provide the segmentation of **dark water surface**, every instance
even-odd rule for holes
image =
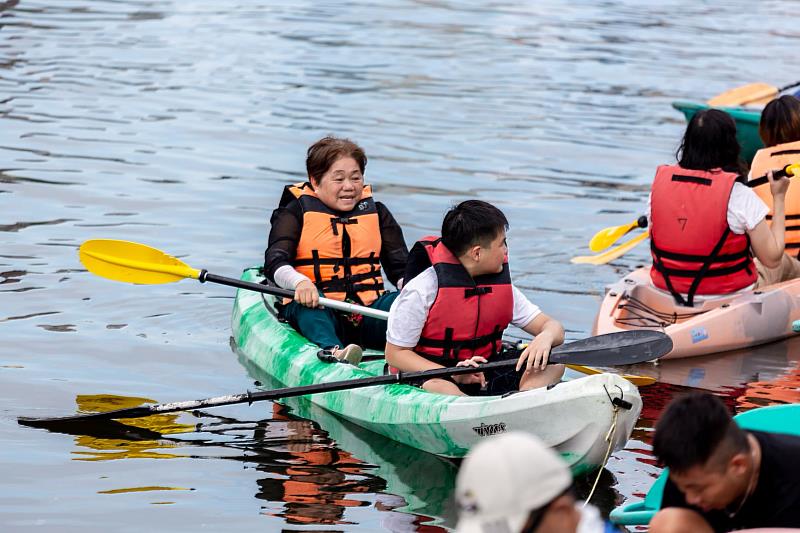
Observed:
[[[604,286],[647,259],[645,246],[607,266],[570,265],[598,228],[627,222],[640,213],[655,166],[670,161],[684,122],[669,104],[674,99],[702,99],[742,83],[760,81],[778,85],[793,82],[800,32],[786,23],[797,15],[794,2],[592,1],[440,1],[328,2],[85,0],[7,0],[0,3],[0,485],[0,531],[280,530],[411,530],[455,524],[451,492],[456,469],[451,463],[410,450],[330,417],[308,404],[238,406],[149,419],[138,429],[107,427],[92,435],[65,435],[17,426],[17,416],[54,416],[105,407],[199,398],[243,391],[262,378],[241,364],[229,346],[232,289],[189,281],[160,286],[131,286],[100,279],[83,270],[75,251],[85,239],[101,237],[141,241],[178,256],[193,266],[232,276],[262,260],[268,217],[284,184],[303,178],[305,147],[330,131],[362,142],[370,158],[367,177],[404,228],[408,242],[437,229],[444,210],[455,201],[478,197],[499,205],[511,220],[510,246],[516,281],[536,303],[564,322],[572,339],[587,335]],[[649,455],[649,429],[669,396],[689,386],[717,391],[739,410],[770,403],[798,401],[800,345],[790,340],[750,352],[640,368],[663,382],[643,390],[645,412],[627,449],[613,457],[601,483],[601,507],[640,495],[657,471]]]

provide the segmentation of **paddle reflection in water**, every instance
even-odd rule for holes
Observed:
[[[261,514],[284,519],[288,524],[312,526],[356,524],[346,518],[347,508],[371,506],[381,513],[381,527],[393,531],[414,530],[424,524],[429,531],[445,531],[431,524],[445,521],[430,513],[408,514],[414,511],[427,511],[425,503],[414,492],[420,485],[403,483],[399,480],[423,479],[425,471],[438,477],[438,500],[432,496],[426,501],[436,501],[439,510],[448,502],[456,467],[445,460],[404,447],[373,434],[390,454],[393,447],[406,449],[406,456],[395,453],[394,458],[410,468],[405,470],[374,466],[341,449],[316,423],[292,415],[285,405],[269,403],[272,417],[255,422],[249,422],[198,411],[115,421],[102,421],[90,426],[83,424],[77,427],[84,433],[75,435],[77,461],[108,461],[126,459],[225,459],[239,461],[257,473],[255,498],[266,501],[261,508]],[[147,398],[112,395],[81,395],[76,399],[80,412],[100,412],[157,402]],[[117,487],[97,492],[107,495],[172,491],[193,491],[192,487],[176,487],[153,483],[139,486]],[[294,409],[300,411],[315,406],[296,398]],[[358,441],[347,441],[347,432],[338,432],[339,436],[355,447]],[[450,509],[448,526],[454,525],[455,512]],[[172,501],[151,501],[150,504],[172,504]],[[190,417],[194,417],[194,424],[178,421]],[[391,488],[381,473],[391,476]],[[417,461],[408,454],[422,455]]]
[[[179,447],[178,443],[159,438],[163,435],[189,433],[195,430],[195,425],[178,423],[178,414],[168,414],[148,417],[139,419],[121,420],[116,434],[110,433],[103,435],[76,435],[75,442],[79,448],[87,448],[92,451],[75,451],[76,460],[92,461],[136,458],[163,459],[184,457],[178,454],[155,451],[162,449],[175,449]],[[80,412],[102,412],[156,402],[148,398],[130,397],[114,395],[80,395],[75,399]],[[133,437],[140,437],[140,441]]]

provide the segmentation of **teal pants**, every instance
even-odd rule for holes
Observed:
[[[387,320],[363,316],[358,326],[353,324],[349,314],[324,308],[308,308],[293,301],[284,307],[281,312],[282,316],[287,320],[292,327],[312,342],[325,349],[329,349],[335,346],[343,347],[352,343],[367,348],[384,350],[386,341]],[[386,292],[373,302],[369,307],[387,312],[400,292],[394,292]]]

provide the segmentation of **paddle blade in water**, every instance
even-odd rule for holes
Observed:
[[[779,91],[776,87],[763,83],[759,82],[735,88],[724,92],[710,99],[707,103],[711,106],[721,107],[728,106],[739,106],[747,104],[754,105],[764,105],[776,97]]]
[[[116,281],[143,284],[160,284],[172,282],[187,278],[198,279],[200,271],[192,268],[176,258],[154,248],[138,243],[118,240],[100,239],[85,241],[79,249],[79,257],[84,266],[91,272],[99,276]]]

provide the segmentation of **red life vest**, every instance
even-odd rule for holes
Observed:
[[[726,294],[747,287],[756,281],[757,275],[750,248],[749,236],[733,234],[727,222],[728,203],[733,186],[740,176],[717,169],[709,171],[688,170],[676,165],[658,167],[651,193],[651,248],[653,259],[651,278],[656,287],[670,291],[678,304],[692,306],[695,294]]]
[[[303,225],[293,265],[296,270],[314,281],[317,288],[329,298],[339,300],[351,299],[364,305],[369,305],[383,293],[384,289],[380,266],[381,238],[379,219],[369,184],[364,187],[361,199],[355,209],[348,213],[338,213],[327,207],[318,197],[309,183],[305,182],[286,187],[279,205],[284,206],[293,201],[298,201],[303,214]]]
[[[422,330],[415,352],[445,366],[454,366],[458,361],[477,356],[489,358],[500,353],[502,345],[502,334],[513,318],[513,294],[507,258],[504,263],[502,272],[472,278],[457,258],[445,247],[440,238],[426,237],[415,244],[410,253],[409,265],[432,265],[436,273],[438,284],[438,292]]]

